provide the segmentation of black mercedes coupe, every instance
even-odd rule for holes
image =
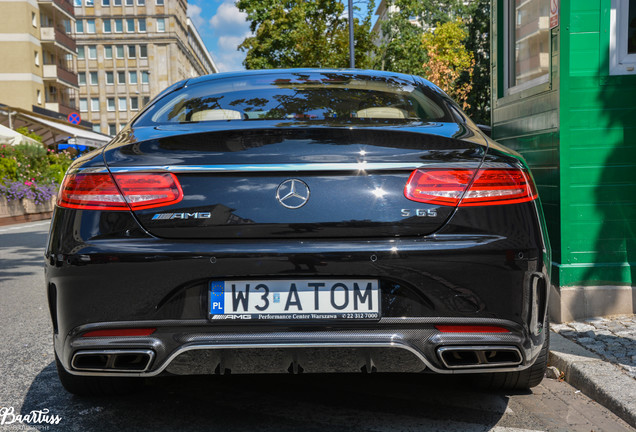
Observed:
[[[522,389],[538,385],[545,372],[549,341],[547,315],[551,254],[538,193],[523,157],[489,139],[443,91],[421,77],[376,71],[296,69],[217,74],[181,81],[164,90],[107,145],[78,159],[67,172],[59,193],[46,252],[46,281],[58,371],[63,386],[74,394],[116,394],[134,389],[146,376],[203,374],[371,372],[471,374],[493,388]]]

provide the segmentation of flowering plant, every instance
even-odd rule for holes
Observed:
[[[30,145],[20,145],[14,146],[0,145],[0,196],[4,196],[10,201],[24,198],[33,200],[37,205],[47,201],[56,194],[65,172],[71,162],[71,155],[66,152],[57,153],[51,150],[47,150],[42,147]]]

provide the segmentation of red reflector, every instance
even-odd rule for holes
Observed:
[[[113,175],[107,174],[72,174],[65,177],[59,192],[58,203],[61,207],[80,209],[113,210],[138,210],[170,205],[181,201],[183,194],[181,187],[176,177],[170,173],[127,173]]]
[[[436,329],[444,333],[509,333],[510,331],[506,328],[494,326],[482,326],[460,325],[435,325]]]
[[[140,329],[120,329],[98,330],[88,332],[83,334],[82,337],[105,337],[138,336],[148,336],[155,332],[157,328],[142,328]]]
[[[537,194],[534,184],[526,170],[516,169],[482,169],[475,174],[476,169],[429,170],[417,169],[410,175],[404,190],[405,197],[414,201],[432,204],[452,206],[476,206],[510,204],[531,201],[537,198]],[[466,191],[473,177],[475,178],[470,188]]]

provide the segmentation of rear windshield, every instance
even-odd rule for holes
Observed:
[[[432,90],[397,78],[330,73],[274,75],[246,75],[239,77],[219,79],[189,86],[166,96],[155,103],[137,119],[136,125],[148,125],[201,122],[271,120],[370,122],[438,121],[452,121],[445,104],[441,97]]]

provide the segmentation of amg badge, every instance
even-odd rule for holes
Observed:
[[[153,216],[151,220],[164,220],[181,219],[185,220],[186,219],[211,219],[211,212],[196,212],[190,213],[184,212],[182,213],[158,213]]]

